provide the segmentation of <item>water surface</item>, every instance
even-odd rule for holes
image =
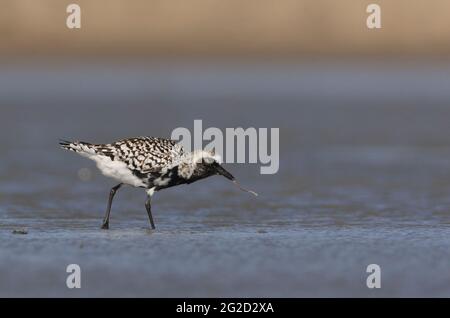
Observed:
[[[2,67],[0,73],[0,296],[202,296],[240,297],[357,296],[450,296],[450,196],[450,79],[448,66],[385,67],[360,65],[308,65],[257,67],[225,66],[221,67],[132,65],[81,65],[72,68],[26,65]],[[150,231],[144,206],[145,192],[125,187],[118,192],[113,207],[110,231],[99,230],[108,194],[115,182],[100,175],[91,161],[58,148],[58,138],[76,139],[94,142],[108,142],[125,137],[148,135],[168,137],[174,127],[192,128],[194,119],[202,119],[205,127],[280,127],[280,171],[275,175],[259,175],[259,165],[227,165],[228,169],[246,186],[260,193],[257,198],[237,190],[226,179],[218,177],[160,192],[154,197],[153,210],[157,231]],[[365,285],[367,264],[378,263],[382,270],[382,289],[370,291]],[[66,266],[73,262],[82,267],[82,289],[66,289]],[[13,229],[27,228],[27,235],[12,234]]]

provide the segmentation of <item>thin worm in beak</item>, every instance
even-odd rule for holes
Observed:
[[[259,195],[255,192],[254,191],[243,188],[236,180],[231,181],[241,190],[245,192],[247,192],[254,195],[254,196],[258,196]]]

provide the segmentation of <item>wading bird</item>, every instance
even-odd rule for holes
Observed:
[[[255,192],[242,188],[231,174],[222,167],[220,157],[209,151],[199,150],[191,152],[185,152],[182,147],[173,140],[151,137],[140,137],[120,140],[110,144],[93,144],[85,142],[73,142],[61,140],[60,144],[62,148],[70,150],[95,161],[103,175],[117,179],[120,183],[113,187],[110,192],[105,216],[102,225],[102,229],[108,229],[112,202],[115,194],[123,184],[146,189],[147,197],[145,204],[151,227],[155,229],[151,208],[151,197],[156,191],[182,184],[188,184],[215,175],[222,175],[231,181],[242,190],[257,195]]]

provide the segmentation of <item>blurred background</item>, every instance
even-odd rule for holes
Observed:
[[[418,57],[447,58],[450,51],[450,42],[444,39],[450,38],[450,25],[448,21],[449,2],[444,0],[425,1],[421,0],[372,1],[360,0],[290,0],[276,1],[272,0],[248,1],[193,0],[188,2],[176,0],[136,0],[131,3],[120,0],[77,1],[31,0],[2,0],[0,18],[1,51],[3,56],[23,56],[27,57],[44,56],[94,56],[105,58],[112,56],[143,57],[227,57],[246,58],[269,57],[298,59],[308,57],[348,58],[359,57]],[[82,29],[77,31],[65,28],[66,8],[71,3],[77,3],[82,9]],[[366,8],[372,2],[382,7],[382,29],[370,30],[366,28]]]
[[[347,0],[219,1],[133,0],[62,1],[50,0],[0,0],[0,296],[124,296],[191,297],[410,296],[450,296],[450,275],[448,268],[450,210],[450,2],[443,0]],[[115,183],[99,174],[92,162],[58,148],[58,138],[107,143],[121,138],[144,135],[169,137],[175,127],[193,128],[194,119],[203,119],[203,127],[280,127],[280,171],[274,175],[259,175],[259,164],[227,165],[242,184],[260,193],[257,199],[237,191],[223,179],[215,178],[158,193],[152,203],[157,232],[149,232],[142,191],[122,188],[114,201],[110,231],[99,230],[110,187]],[[72,263],[80,264],[84,276],[81,290],[67,290],[65,266]],[[366,266],[373,263],[381,265],[383,281],[380,291],[366,288]],[[66,28],[66,8],[71,2],[81,6],[81,29]],[[381,29],[367,29],[367,7],[372,2],[381,6]],[[12,234],[16,229],[26,229],[27,235]]]

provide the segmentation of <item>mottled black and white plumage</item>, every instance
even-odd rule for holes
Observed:
[[[75,152],[96,162],[97,166],[104,175],[115,179],[121,183],[111,189],[107,209],[102,228],[109,229],[109,218],[112,201],[117,190],[124,184],[146,189],[148,196],[146,207],[152,228],[154,229],[154,224],[151,212],[151,197],[156,191],[181,184],[188,184],[216,174],[222,175],[234,182],[234,177],[222,167],[220,158],[211,152],[200,150],[186,153],[181,146],[172,140],[152,137],[139,137],[120,140],[110,144],[93,144],[85,142],[77,142],[61,141],[60,145],[64,148]]]

